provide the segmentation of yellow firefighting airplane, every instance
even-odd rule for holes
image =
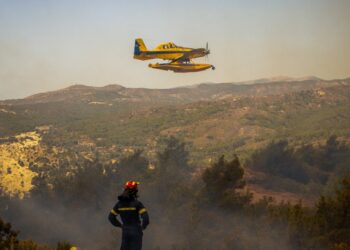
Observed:
[[[149,64],[148,66],[152,68],[164,70],[170,70],[179,73],[196,72],[205,70],[210,68],[215,70],[214,66],[210,64],[200,64],[194,63],[191,59],[205,56],[210,53],[208,46],[208,44],[206,48],[199,48],[197,49],[181,47],[176,45],[172,42],[167,43],[163,43],[159,45],[153,50],[147,50],[146,46],[141,38],[135,39],[134,55],[134,59],[143,60],[157,59],[161,59],[171,61],[167,63],[161,63]]]

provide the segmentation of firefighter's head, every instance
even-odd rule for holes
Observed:
[[[138,190],[138,186],[139,182],[133,181],[127,181],[124,186],[125,191],[129,193],[131,195],[136,197],[137,195]]]

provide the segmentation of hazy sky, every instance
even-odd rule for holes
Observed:
[[[350,0],[190,0],[115,0],[111,1],[65,0],[0,0],[0,99],[19,98],[39,92],[58,89],[74,84],[83,84],[97,86],[116,84],[131,87],[166,88],[204,82],[230,82],[282,75],[296,77],[314,75],[325,79],[350,77]],[[172,41],[179,45],[193,47],[204,47],[207,41],[212,52],[208,61],[216,66],[216,71],[210,70],[198,73],[180,74],[147,68],[149,61],[140,61],[132,59],[134,42],[136,37],[143,37],[147,47],[151,48],[162,42]]]

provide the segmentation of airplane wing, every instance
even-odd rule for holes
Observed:
[[[174,62],[181,62],[188,61],[193,58],[194,58],[197,53],[198,53],[197,50],[191,50],[193,51],[184,52],[182,56],[177,58],[171,61]]]
[[[189,60],[191,59],[187,56],[183,55],[182,56],[178,58],[171,61],[172,62],[184,62]]]

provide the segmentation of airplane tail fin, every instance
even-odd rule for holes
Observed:
[[[137,39],[135,39],[134,55],[135,56],[137,56],[141,54],[141,52],[147,51],[147,49],[143,41],[143,39],[139,38]]]

